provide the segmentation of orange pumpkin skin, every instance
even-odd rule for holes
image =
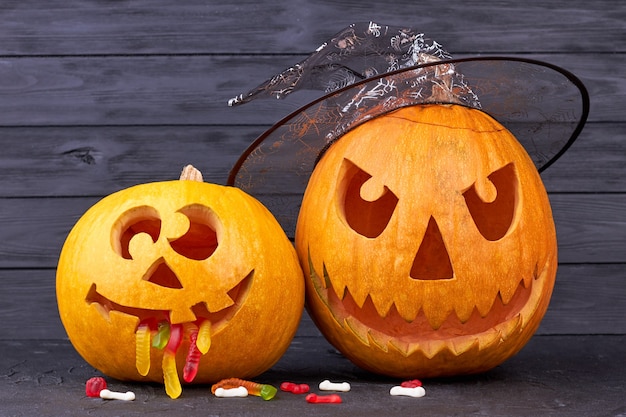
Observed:
[[[306,308],[325,337],[354,364],[373,372],[401,378],[446,376],[481,372],[493,368],[519,351],[535,332],[549,304],[557,267],[557,240],[549,200],[536,169],[521,145],[506,129],[484,112],[455,105],[420,105],[400,109],[367,122],[348,132],[328,149],[315,168],[305,193],[296,228],[296,249],[306,275]]]
[[[198,373],[193,382],[209,383],[233,376],[244,378],[256,376],[271,367],[285,352],[297,329],[304,305],[304,284],[301,270],[293,246],[269,211],[257,201],[239,189],[194,181],[171,181],[138,185],[107,196],[92,207],[80,218],[69,234],[61,252],[57,272],[57,301],[62,322],[73,345],[87,362],[105,374],[118,379],[162,382],[164,378],[162,367],[163,350],[150,348],[150,372],[144,377],[137,372],[135,332],[141,320],[169,318],[172,324],[191,323],[200,318],[211,321],[210,347],[207,353],[201,356]],[[176,355],[176,370],[181,376],[190,342],[186,336]]]

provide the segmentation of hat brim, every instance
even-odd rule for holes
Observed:
[[[481,109],[507,128],[524,147],[540,173],[552,165],[573,143],[583,128],[589,112],[589,95],[584,85],[576,76],[560,67],[542,61],[511,57],[473,57],[432,62],[374,76],[332,92],[307,104],[285,117],[257,138],[243,153],[230,171],[227,184],[238,187],[257,198],[272,211],[287,233],[292,237],[302,196],[320,153],[347,131],[373,118],[402,107],[430,103],[453,103]],[[478,100],[460,100],[437,93],[443,72],[448,71],[451,65],[463,87],[469,86]],[[415,78],[417,74],[430,90],[425,95],[419,89],[399,97],[393,95],[399,84]],[[354,105],[366,101],[376,103],[368,107]],[[391,97],[377,93],[385,86]]]

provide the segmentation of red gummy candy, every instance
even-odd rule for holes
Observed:
[[[291,382],[284,382],[280,384],[280,389],[283,391],[288,392],[292,392],[296,384]]]
[[[290,392],[294,394],[301,394],[309,392],[310,388],[309,385],[305,384],[297,384],[290,382],[285,382],[281,383],[280,388],[283,391]]]
[[[107,388],[107,384],[103,377],[94,377],[89,379],[86,383],[85,390],[87,397],[100,397],[100,391]]]
[[[309,403],[333,403],[335,404],[342,403],[341,397],[340,396],[336,394],[324,395],[318,395],[313,393],[306,395],[306,401]]]
[[[401,383],[401,387],[408,388],[413,388],[420,387],[422,386],[422,382],[420,380],[416,379],[408,381],[405,381]]]
[[[305,384],[296,384],[292,390],[291,392],[295,394],[303,394],[309,392],[310,388],[309,385]]]

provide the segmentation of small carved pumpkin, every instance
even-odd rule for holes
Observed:
[[[245,378],[260,374],[273,365],[284,353],[296,331],[304,305],[304,285],[302,274],[294,248],[270,212],[256,200],[238,189],[198,181],[178,180],[137,185],[105,197],[88,210],[73,227],[62,249],[57,270],[57,300],[61,318],[72,344],[88,363],[111,377],[126,380],[165,381],[175,385],[185,363],[198,366],[193,382],[207,383],[234,376]],[[150,347],[149,340],[160,337],[158,323],[171,327],[168,347]],[[190,336],[193,332],[204,340],[206,354],[189,355]],[[142,324],[146,326],[148,344],[142,348],[144,340],[137,335]],[[172,359],[169,371],[162,365],[169,348]],[[180,394],[179,387],[167,392],[174,398]],[[176,329],[178,341],[172,344]],[[197,331],[202,325],[203,333],[199,336]]]
[[[373,119],[348,132],[328,149],[314,169],[306,190],[296,228],[296,250],[308,277],[306,284],[307,307],[316,324],[331,343],[356,364],[371,371],[397,377],[428,377],[481,372],[496,366],[520,350],[536,330],[548,306],[557,269],[556,235],[548,198],[537,171],[524,149],[504,127],[482,111],[455,105],[432,105],[410,106]]]

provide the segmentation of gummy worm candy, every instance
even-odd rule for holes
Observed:
[[[194,326],[196,328],[192,328],[189,337],[190,342],[185,364],[183,372],[183,378],[185,382],[192,382],[196,375],[197,374],[200,360],[202,354],[197,345],[198,332],[198,328]]]
[[[178,376],[176,366],[175,355],[168,352],[164,352],[162,364],[165,389],[168,396],[173,399],[178,398],[182,392],[182,388]]]
[[[178,398],[182,392],[182,389],[176,367],[176,352],[182,342],[183,326],[180,324],[171,325],[170,336],[164,351],[162,364],[164,381],[166,393],[173,399]]]
[[[285,382],[281,383],[280,388],[283,391],[290,392],[294,394],[301,394],[309,392],[310,388],[309,385],[305,384],[298,384],[291,382]]]
[[[213,385],[211,389],[213,395],[218,388],[230,389],[241,386],[245,387],[250,395],[260,396],[264,400],[271,400],[277,394],[277,389],[271,385],[257,383],[237,378],[227,378],[229,379],[224,379]]]
[[[150,342],[151,331],[149,325],[144,323],[139,325],[135,335],[136,337],[136,367],[140,375],[145,376],[148,374],[150,367],[150,356],[151,340]]]
[[[159,349],[163,349],[167,344],[170,337],[170,327],[169,323],[164,321],[159,323],[157,331],[152,341],[152,346]]]
[[[341,397],[340,396],[336,394],[326,395],[318,395],[316,394],[312,393],[307,395],[305,399],[309,403],[342,403]]]
[[[211,328],[211,322],[208,320],[202,320],[199,326],[198,334],[196,344],[199,350],[202,354],[206,354],[211,346],[211,334],[210,336]]]

